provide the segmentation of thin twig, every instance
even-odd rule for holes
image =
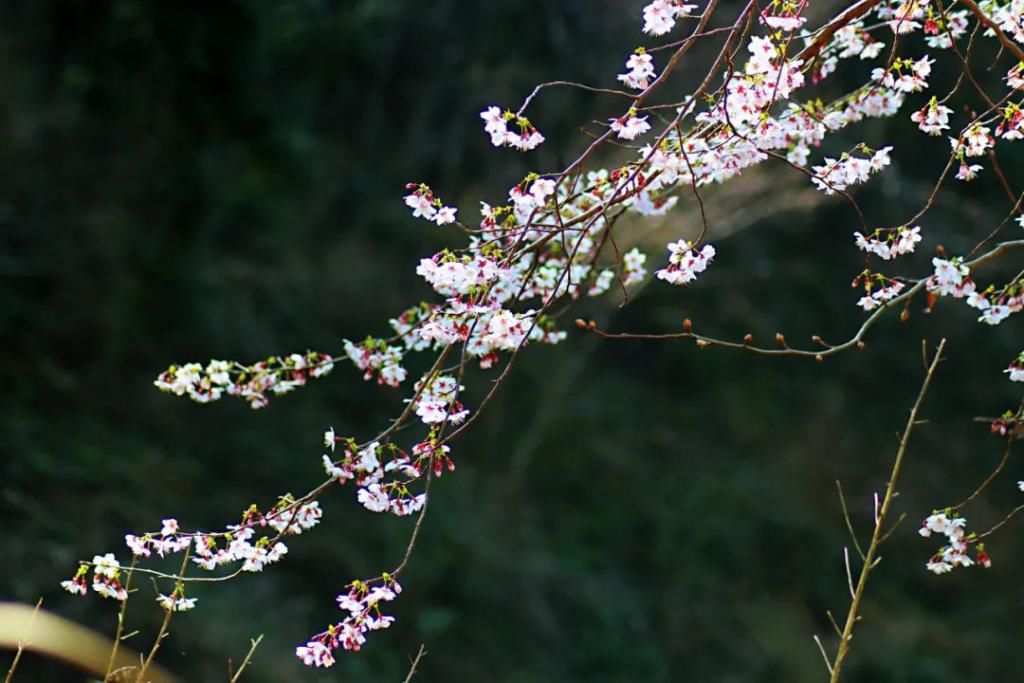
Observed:
[[[993,533],[1012,519],[1017,514],[1022,510],[1024,510],[1024,504],[1017,506],[1006,515],[1003,519],[992,527],[987,531],[978,535],[977,540],[987,537]]]
[[[855,591],[853,584],[852,574],[849,557],[848,547],[844,546],[843,554],[844,556],[844,562],[848,584],[848,589],[852,600],[856,598]]]
[[[1013,437],[1008,435],[1002,458],[996,467],[978,487],[964,500],[954,507],[954,509],[959,509],[963,507],[980,495],[1004,468],[1008,461],[1012,451]]]
[[[841,637],[842,632],[830,610],[826,610],[826,614],[835,631],[836,635]]]
[[[833,673],[833,667],[829,658],[820,639],[817,635],[814,635],[813,638],[817,645],[823,657],[825,663],[830,675]]]
[[[848,511],[840,481],[837,478],[836,484],[844,519],[853,542],[854,546],[863,561],[865,557],[853,528],[851,518]]]
[[[586,327],[587,330],[605,339],[659,340],[680,339],[694,339],[702,349],[713,346],[735,349],[760,355],[773,356],[794,356],[809,357],[818,360],[855,348],[862,348],[865,335],[888,311],[893,310],[926,288],[927,278],[922,278],[899,295],[879,305],[864,321],[854,335],[844,342],[822,350],[814,349],[807,350],[790,347],[784,343],[784,338],[779,334],[780,348],[759,347],[742,342],[733,342],[688,331],[676,333],[610,333],[595,327]],[[1009,250],[1024,247],[1024,240],[1012,240],[998,244],[989,251],[963,264],[969,268],[975,268],[997,259]]]
[[[410,669],[403,683],[410,683],[412,680],[418,665],[422,657],[426,655],[425,645],[421,643],[417,654],[413,660],[412,660]]]
[[[902,522],[906,517],[907,515],[904,511],[897,519],[889,530],[882,535],[879,542],[882,543],[888,538],[889,538]]]
[[[18,665],[26,644],[26,639],[31,638],[32,632],[36,617],[42,604],[42,598],[39,598],[33,611],[33,615],[26,629],[26,638],[19,640],[17,650],[13,661],[5,677],[4,683],[9,683],[13,680],[13,676]]]
[[[249,664],[256,649],[263,639],[265,634],[260,634],[257,639],[251,640],[251,646],[246,656],[235,673],[230,679],[230,683],[237,683],[241,675]]]
[[[167,607],[165,617],[152,647],[146,658],[143,662],[136,678],[135,683],[143,683],[146,671],[152,662],[158,650],[163,639],[167,634],[169,623],[174,612],[174,592],[172,596],[171,604]],[[190,553],[190,546],[184,550],[182,564],[178,576],[179,583],[183,579]]]
[[[896,486],[911,434],[917,422],[917,415],[935,371],[941,359],[946,340],[942,339],[929,367],[907,421],[892,468],[883,499],[878,514],[878,521],[874,528],[871,539],[839,642],[837,653],[830,670],[830,683],[838,683],[843,665],[848,654],[855,624],[859,618],[859,611],[870,572],[877,566],[876,555],[883,539],[882,530],[891,504],[896,494]]]
[[[111,651],[103,681],[107,681],[111,676],[124,629],[126,610],[128,602],[128,596],[122,602],[118,615],[117,627],[112,646]],[[127,571],[124,588],[126,595],[130,595],[130,587],[134,569],[139,557],[133,554],[131,563]]]

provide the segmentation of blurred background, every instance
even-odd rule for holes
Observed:
[[[577,91],[545,93],[528,114],[550,141],[529,156],[490,147],[477,113],[491,103],[514,107],[536,82],[560,78],[610,87],[640,35],[642,1],[499,2],[353,0],[345,3],[228,0],[217,4],[55,0],[0,4],[0,599],[44,603],[45,608],[112,635],[116,604],[62,593],[80,558],[114,550],[123,556],[123,533],[158,528],[163,516],[210,529],[320,481],[321,432],[332,424],[339,433],[369,437],[400,409],[401,394],[364,382],[351,366],[255,412],[230,399],[206,406],[157,392],[151,380],[171,362],[227,358],[252,361],[278,352],[340,352],[342,339],[387,333],[387,319],[425,297],[430,288],[413,273],[417,260],[453,243],[454,234],[410,218],[401,198],[406,181],[425,181],[473,222],[479,200],[497,203],[528,170],[551,171],[575,157],[588,141],[576,128],[616,112],[619,103]],[[850,336],[863,317],[847,284],[864,266],[850,235],[859,226],[846,205],[809,190],[809,181],[777,164],[707,193],[717,261],[699,282],[683,290],[658,283],[622,306],[615,298],[583,302],[571,313],[563,347],[531,347],[485,415],[455,445],[457,472],[438,481],[393,625],[328,671],[308,670],[293,656],[294,647],[335,617],[334,596],[346,582],[396,565],[411,522],[367,514],[347,490],[325,497],[323,526],[289,543],[291,552],[280,565],[221,586],[198,587],[199,610],[176,617],[157,661],[187,681],[225,680],[227,661],[240,662],[251,637],[266,634],[246,681],[401,681],[422,642],[427,650],[417,681],[822,681],[826,672],[811,635],[833,645],[825,610],[844,615],[848,599],[841,552],[848,541],[835,489],[841,478],[857,528],[867,538],[871,520],[871,494],[881,489],[922,374],[921,341],[949,337],[945,363],[923,410],[930,422],[914,434],[895,511],[909,516],[883,551],[857,630],[847,681],[941,682],[1006,678],[1022,668],[1019,523],[1008,525],[988,544],[994,567],[932,577],[923,567],[938,543],[915,532],[931,509],[961,501],[996,464],[1000,441],[972,420],[1016,405],[1018,394],[1001,372],[1020,350],[1018,319],[992,330],[957,302],[942,302],[930,316],[915,301],[909,322],[883,321],[860,352],[818,363],[697,349],[691,343],[599,342],[571,326],[571,316],[592,317],[614,330],[677,331],[685,316],[702,332],[767,341],[782,330],[792,344],[816,334],[835,342]],[[845,130],[826,152],[862,141],[896,144],[892,167],[858,193],[874,225],[905,221],[926,197],[948,147],[926,138],[907,119],[928,97],[912,97],[897,118]],[[1009,203],[990,175],[944,193],[924,222],[926,241],[904,266],[913,275],[927,274],[935,244],[965,252],[1004,216]],[[668,218],[636,223],[625,238],[650,250],[650,268],[664,260],[664,242],[694,233],[694,200],[687,194]],[[965,512],[972,528],[987,528],[1021,500],[1015,483],[1024,473],[1016,455],[1003,478]],[[129,646],[148,650],[162,614],[146,581],[128,609]],[[29,655],[15,680],[81,681],[87,677]],[[1000,158],[1014,187],[1024,183],[1020,149],[1000,150]],[[821,96],[838,95],[864,71],[842,72]],[[985,269],[981,282],[1019,271],[1019,262]],[[474,406],[491,375],[473,376],[467,404]],[[698,78],[702,55],[668,87]],[[949,63],[936,65],[940,84],[953,82]],[[1006,68],[977,77],[992,88]],[[923,46],[910,42],[906,54],[918,56]]]

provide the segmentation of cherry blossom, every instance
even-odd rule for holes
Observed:
[[[394,622],[393,617],[381,613],[381,603],[393,601],[402,590],[398,582],[387,573],[378,578],[379,585],[373,585],[369,582],[357,581],[350,584],[348,592],[337,596],[338,608],[347,615],[342,621],[331,625],[323,632],[314,636],[305,644],[296,648],[296,656],[308,666],[329,667],[335,662],[333,654],[338,649],[358,651],[366,641],[366,634],[371,631],[386,629]]]
[[[444,206],[439,198],[435,197],[429,186],[424,184],[410,183],[405,188],[414,191],[404,198],[405,204],[413,211],[413,217],[421,217],[434,222],[439,226],[454,223],[457,210],[448,206]]]
[[[669,266],[656,272],[657,278],[673,284],[680,285],[687,284],[695,279],[697,275],[704,271],[715,255],[716,251],[712,245],[706,245],[699,251],[694,251],[692,243],[685,240],[681,240],[667,245],[670,253]]]
[[[225,395],[238,396],[247,400],[252,408],[263,408],[269,400],[268,394],[280,395],[305,385],[308,379],[323,377],[333,369],[333,359],[325,354],[310,352],[304,354],[294,354],[284,357],[273,357],[250,366],[244,366],[219,360],[212,360],[205,367],[197,363],[190,363],[171,366],[153,382],[158,389],[180,396],[187,395],[196,402],[205,403],[220,399]]]
[[[169,596],[161,594],[157,596],[157,601],[164,610],[178,612],[182,612],[191,610],[196,606],[197,598],[187,598],[176,591],[176,592]]]
[[[655,0],[644,7],[643,12],[644,24],[643,31],[654,36],[664,35],[673,29],[678,18],[688,16],[698,6],[691,4],[685,4],[680,0]]]
[[[867,237],[858,231],[854,233],[856,246],[862,250],[876,255],[885,260],[889,260],[899,255],[911,253],[915,250],[916,244],[921,241],[920,226],[903,226],[890,230],[879,229]]]
[[[491,106],[479,115],[485,124],[485,130],[490,136],[492,144],[497,147],[510,146],[522,151],[532,150],[544,142],[544,136],[524,117],[518,116],[507,110],[503,113],[499,107]],[[509,129],[509,123],[518,128],[518,132]]]
[[[948,121],[953,109],[937,104],[937,98],[933,97],[925,107],[911,115],[911,120],[918,124],[919,128],[924,132],[930,135],[940,135],[943,130],[949,129]]]
[[[871,153],[871,157],[858,157],[845,153],[838,159],[825,158],[823,165],[813,167],[814,175],[811,179],[817,188],[830,195],[837,191],[845,190],[852,185],[865,182],[872,173],[877,173],[889,165],[891,146],[872,152],[862,147],[862,152]]]
[[[1009,374],[1010,381],[1019,382],[1024,382],[1024,351],[1018,357],[1013,360],[1009,366],[1004,372]]]
[[[645,278],[647,274],[645,266],[647,255],[640,252],[638,248],[633,248],[623,256],[624,286],[630,286],[642,282]]]
[[[972,180],[977,177],[977,173],[984,169],[981,165],[973,164],[969,165],[962,161],[959,166],[956,176],[957,179],[967,182]]]
[[[928,280],[927,289],[940,295],[951,295],[958,298],[964,296],[963,286],[969,276],[969,268],[962,264],[962,259],[956,258],[949,260],[936,257],[931,260],[934,267],[934,273]]]
[[[882,284],[879,286],[871,287],[871,279],[868,280],[868,294],[862,297],[858,302],[858,306],[867,311],[873,310],[887,301],[897,297],[904,287],[902,282],[892,280],[876,274],[875,279]]]
[[[803,0],[796,2],[792,0],[774,0],[760,14],[760,20],[769,27],[776,30],[787,32],[795,31],[802,27],[806,21],[805,17],[800,16],[807,3]]]
[[[1007,75],[1006,79],[1008,86],[1014,89],[1024,89],[1024,62],[1021,62],[1011,68]]]
[[[964,518],[953,515],[951,510],[937,511],[925,519],[919,532],[922,537],[930,537],[933,533],[945,537],[947,542],[926,564],[927,570],[936,574],[948,573],[957,567],[968,567],[975,564],[975,560],[968,553],[971,544],[975,542],[975,535],[965,533],[966,522]],[[991,565],[991,560],[985,551],[983,544],[977,544],[976,551],[977,562],[986,568]]]
[[[926,36],[926,42],[929,47],[941,49],[949,49],[953,47],[955,41],[966,34],[969,23],[967,17],[967,9],[953,12],[947,12],[943,15],[930,16],[924,23],[924,32]],[[931,13],[929,8],[928,13]]]
[[[617,118],[613,118],[609,120],[611,129],[616,133],[619,138],[627,140],[633,140],[644,133],[648,131],[651,127],[647,120],[648,116],[636,116],[636,109],[631,109],[625,116]]]
[[[641,90],[646,89],[655,75],[653,63],[653,58],[642,48],[638,48],[627,60],[626,64],[627,72],[618,76],[619,80],[631,88]]]
[[[991,129],[985,125],[974,124],[967,129],[961,138],[957,139],[951,139],[951,143],[954,151],[958,156],[974,157],[984,155],[988,149],[994,145],[994,139],[991,133]]]

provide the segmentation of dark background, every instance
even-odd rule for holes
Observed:
[[[556,170],[587,144],[576,126],[612,114],[617,103],[573,91],[545,94],[529,114],[550,140],[530,156],[491,148],[476,113],[493,103],[514,107],[537,81],[562,78],[609,86],[640,36],[640,1],[254,3],[38,2],[0,4],[0,314],[2,414],[0,598],[32,602],[112,635],[116,606],[97,597],[72,598],[57,587],[83,557],[122,548],[123,533],[158,528],[161,517],[175,516],[188,528],[214,528],[232,520],[252,501],[265,506],[286,490],[302,492],[319,481],[322,430],[368,437],[400,409],[400,394],[366,383],[348,366],[257,413],[230,399],[205,407],[155,391],[151,380],[171,362],[229,357],[243,361],[309,349],[338,353],[342,339],[387,333],[386,319],[431,294],[413,268],[454,234],[411,219],[401,200],[405,182],[427,181],[472,222],[479,199],[497,203],[528,170]],[[396,565],[412,523],[366,513],[346,490],[326,497],[324,525],[292,542],[286,560],[263,574],[193,591],[200,609],[176,618],[158,661],[190,681],[223,680],[227,658],[239,662],[254,635],[266,633],[247,681],[401,681],[420,642],[428,649],[417,681],[813,681],[825,678],[813,633],[834,644],[824,610],[845,614],[844,527],[833,480],[842,479],[862,539],[869,534],[872,492],[881,490],[923,371],[919,343],[949,337],[948,352],[909,452],[895,512],[907,514],[869,588],[848,671],[848,681],[1010,680],[1022,666],[1019,526],[1011,523],[988,545],[995,565],[936,578],[923,570],[937,543],[915,534],[921,517],[965,497],[998,460],[1003,446],[971,417],[997,414],[1018,400],[1001,371],[1020,349],[1017,318],[988,329],[958,302],[944,302],[929,316],[917,301],[906,324],[888,318],[872,332],[866,350],[829,360],[765,359],[683,343],[610,343],[571,332],[564,347],[531,347],[487,412],[454,447],[459,471],[436,482],[431,510],[393,613],[398,622],[326,672],[303,669],[292,650],[336,615],[333,597],[347,581]],[[677,330],[684,316],[723,336],[845,339],[863,319],[848,283],[864,265],[849,236],[857,226],[852,209],[808,190],[807,179],[768,164],[732,184],[708,191],[717,261],[699,282],[685,290],[654,283],[622,309],[612,300],[582,302],[575,312],[621,330]],[[907,117],[928,99],[918,94],[896,119],[850,128],[831,148],[895,140],[894,165],[857,194],[873,223],[901,222],[921,204],[949,147],[915,132]],[[936,244],[961,254],[1001,219],[1009,205],[987,170],[978,183],[946,192],[924,222],[927,240],[903,268],[920,277]],[[637,222],[627,240],[649,248],[652,271],[664,258],[664,243],[695,229],[693,199],[684,192],[679,213],[652,224]],[[1019,502],[1017,457],[1004,477],[965,512],[973,528],[986,528]],[[161,615],[144,581],[128,612],[133,648],[148,648]],[[27,656],[17,680],[83,680],[76,672]],[[1024,182],[1020,151],[999,151],[1011,185]],[[1018,271],[1012,264],[984,271],[981,281]],[[488,383],[474,375],[469,405]],[[1006,68],[978,75],[994,84]],[[953,72],[938,64],[946,88]]]

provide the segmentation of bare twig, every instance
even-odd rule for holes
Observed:
[[[896,486],[909,440],[914,427],[918,423],[917,415],[940,359],[946,342],[944,338],[939,345],[926,374],[915,402],[910,412],[897,452],[878,514],[878,521],[875,525],[871,539],[853,596],[842,633],[839,640],[838,650],[830,668],[830,683],[838,683],[844,663],[848,655],[855,625],[859,617],[859,612],[869,575],[877,564],[876,555],[883,539],[882,530],[892,502],[896,494]]]
[[[1013,435],[1007,437],[1005,446],[1002,458],[996,467],[976,489],[964,500],[954,507],[954,509],[960,509],[969,503],[982,493],[1004,468],[1008,461],[1011,454],[1013,441]]]
[[[977,540],[987,537],[1007,523],[1017,514],[1022,510],[1024,510],[1024,505],[1019,505],[1012,510],[999,522],[992,527],[987,531],[977,536]]]
[[[836,483],[838,493],[845,522],[855,548],[863,561],[865,557],[853,528],[840,481],[837,478]]]
[[[230,679],[230,683],[237,683],[243,672],[250,663],[253,655],[256,649],[264,638],[264,634],[260,634],[256,639],[251,640],[251,645],[246,656],[240,665],[238,669]]]
[[[427,654],[424,644],[421,644],[417,653],[411,664],[410,669],[403,683],[409,683],[411,682],[416,671],[419,663],[423,656]]]
[[[42,597],[37,602],[33,611],[32,617],[25,630],[25,635],[19,640],[15,656],[5,677],[4,683],[9,683],[13,680],[13,676],[23,653],[27,642],[31,639],[36,617],[42,604]]]
[[[833,672],[833,667],[830,659],[820,639],[817,635],[814,635],[813,638],[817,645],[823,657],[825,663],[831,676]]]

